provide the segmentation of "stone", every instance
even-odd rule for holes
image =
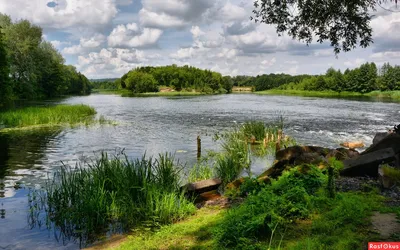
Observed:
[[[395,159],[395,154],[392,148],[386,148],[378,150],[365,154],[361,154],[359,157],[345,160],[343,161],[344,167],[342,171],[341,170],[341,175],[348,176],[363,176],[367,175],[376,177],[378,174],[378,168],[380,164],[391,162]]]
[[[378,179],[381,184],[384,188],[389,189],[391,188],[396,184],[395,181],[384,173],[383,168],[380,167],[378,170]]]
[[[373,139],[373,144],[377,144],[379,142],[391,133],[385,132],[379,132],[378,134],[377,132]]]
[[[187,184],[182,187],[187,191],[187,192],[200,194],[206,192],[214,190],[217,190],[218,188],[222,183],[222,181],[218,178],[213,178],[215,179],[210,179]]]
[[[373,144],[363,152],[360,154],[363,155],[376,151],[383,149],[392,148],[392,149],[396,155],[397,154],[400,153],[400,134],[394,133],[389,133],[387,136],[377,142],[378,143]]]
[[[359,152],[353,149],[339,148],[332,150],[331,151],[326,157],[328,159],[332,157],[334,157],[338,160],[342,160],[341,161],[352,158],[358,157],[360,154]]]
[[[340,144],[341,146],[352,149],[358,148],[362,148],[366,146],[365,145],[362,141],[359,141],[355,142],[345,142]]]

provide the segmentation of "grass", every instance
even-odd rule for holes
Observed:
[[[296,96],[315,97],[319,97],[342,98],[367,98],[384,99],[392,101],[400,101],[400,91],[375,91],[368,93],[363,94],[355,92],[346,92],[324,91],[315,91],[293,90],[288,90],[272,89],[270,90],[254,92],[257,94],[262,95],[292,95]]]
[[[193,213],[195,209],[194,205],[186,199],[180,189],[180,172],[182,168],[170,155],[160,155],[156,160],[143,158],[131,161],[124,157],[115,157],[111,159],[104,153],[101,158],[86,166],[80,166],[75,169],[62,168],[60,172],[56,173],[53,180],[46,187],[46,192],[40,195],[47,216],[46,220],[51,222],[61,233],[64,239],[79,239],[81,246],[89,243],[108,232],[125,232],[133,228],[141,228],[145,230],[153,230],[163,225],[178,221]]]
[[[86,123],[92,121],[96,112],[92,107],[85,105],[56,105],[58,106],[42,107],[30,107],[2,112],[0,114],[0,124],[8,128],[19,128],[36,126],[49,125],[56,125],[71,124]]]
[[[164,226],[158,231],[154,233],[142,232],[135,232],[115,249],[300,249],[364,249],[368,241],[379,241],[379,236],[370,232],[371,218],[373,211],[390,212],[394,210],[399,214],[400,208],[387,209],[383,204],[384,199],[373,190],[369,192],[355,192],[337,193],[336,198],[328,198],[326,190],[327,180],[326,172],[313,166],[303,165],[284,173],[280,178],[250,194],[243,203],[227,209],[202,208],[195,215],[173,225]]]
[[[212,236],[212,231],[223,216],[224,212],[220,209],[216,208],[201,208],[196,214],[181,222],[175,224],[162,227],[160,230],[154,233],[135,233],[127,238],[121,245],[115,248],[120,250],[131,249],[209,249],[218,249],[218,246]]]
[[[193,96],[206,95],[206,93],[196,92],[186,92],[176,91],[174,92],[160,92],[142,93],[124,93],[123,92],[122,97],[165,97],[184,96]]]
[[[214,177],[214,171],[213,167],[208,164],[208,162],[199,162],[193,166],[189,171],[188,178],[188,182],[195,182],[212,178]]]

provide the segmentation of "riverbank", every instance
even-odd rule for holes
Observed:
[[[1,130],[18,129],[45,126],[66,125],[64,124],[72,125],[82,123],[87,123],[93,121],[96,112],[94,108],[86,105],[55,105],[57,106],[41,107],[29,107],[13,110],[8,110],[0,113],[0,125],[4,128]]]
[[[117,242],[105,241],[87,249],[89,250],[104,249],[116,249],[120,250],[131,249],[287,249],[357,249],[361,248],[371,241],[396,241],[400,239],[396,231],[400,226],[396,218],[400,213],[399,207],[387,205],[391,199],[376,188],[378,184],[376,180],[370,179],[357,179],[351,182],[357,182],[357,188],[350,187],[346,178],[336,180],[339,191],[334,199],[327,198],[322,192],[316,192],[305,199],[309,199],[308,208],[301,197],[295,198],[294,193],[285,192],[278,194],[282,197],[276,197],[263,190],[248,196],[244,202],[234,205],[226,198],[219,198],[222,202],[215,202],[198,210],[196,214],[175,224],[164,226],[154,232],[144,231],[136,231],[131,234],[120,237]],[[293,221],[283,223],[269,222],[265,224],[268,213],[271,209],[278,213],[286,212],[278,209],[293,208],[294,210],[286,210],[293,215]],[[269,208],[265,206],[270,198],[282,200],[283,204],[277,203],[275,208]],[[390,217],[390,228],[386,225],[379,225],[381,217]],[[273,231],[268,233],[265,226],[270,227],[274,225]],[[285,199],[291,196],[290,200],[297,203],[292,203]],[[286,183],[282,180],[278,179],[277,183]],[[229,206],[220,206],[223,202]],[[301,218],[307,212],[311,213]]]
[[[261,95],[284,95],[293,96],[316,97],[339,98],[367,98],[386,99],[396,101],[400,101],[400,91],[375,91],[368,93],[363,94],[355,92],[345,92],[323,91],[313,91],[291,90],[286,90],[272,89],[270,90],[253,92],[256,94]]]

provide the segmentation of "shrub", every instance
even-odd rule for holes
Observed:
[[[244,239],[250,240],[253,244],[260,240],[268,240],[274,230],[283,230],[286,223],[292,223],[294,220],[308,218],[311,213],[313,204],[311,196],[314,193],[326,182],[326,178],[318,168],[309,165],[297,167],[286,172],[277,180],[273,180],[270,186],[265,186],[257,193],[251,193],[243,204],[228,211],[223,220],[215,231],[215,236],[221,246],[228,247],[238,247]]]
[[[214,175],[214,173],[213,168],[208,165],[206,161],[205,163],[198,163],[193,166],[189,171],[188,182],[195,182],[212,178]]]

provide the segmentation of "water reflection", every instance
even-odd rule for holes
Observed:
[[[62,131],[59,129],[54,129],[39,129],[23,131],[14,131],[6,133],[0,133],[0,198],[11,197],[15,194],[15,191],[23,185],[27,176],[31,176],[38,171],[43,170],[42,164],[42,160],[45,156],[45,152],[48,144],[57,137],[57,135]]]

